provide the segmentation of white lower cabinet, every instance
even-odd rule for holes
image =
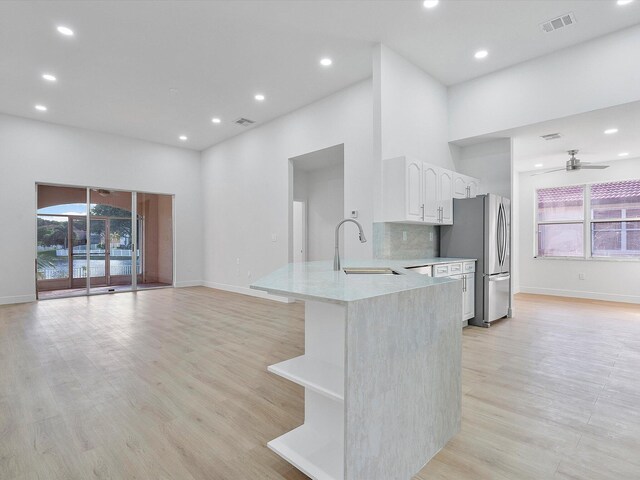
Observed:
[[[463,275],[463,321],[467,321],[475,316],[475,273],[468,273]]]
[[[475,316],[475,262],[468,261],[462,263],[438,264],[434,266],[434,277],[447,277],[462,280],[462,322],[464,323]]]

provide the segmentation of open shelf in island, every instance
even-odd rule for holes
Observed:
[[[344,476],[344,451],[342,443],[333,441],[322,435],[308,425],[303,425],[269,442],[268,447],[311,478],[319,480],[342,480]]]
[[[344,369],[324,361],[316,359],[310,358],[306,355],[302,355],[279,363],[268,367],[269,371],[323,395],[331,399],[338,401],[344,401]]]

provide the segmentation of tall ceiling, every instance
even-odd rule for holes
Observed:
[[[640,23],[640,0],[620,8],[614,0],[549,1],[531,0],[441,0],[437,8],[425,9],[420,1],[185,1],[0,1],[0,112],[200,150],[246,130],[232,122],[242,116],[261,124],[371,76],[371,47],[381,41],[449,86],[538,56]],[[551,33],[543,33],[538,24],[572,11],[577,23]],[[75,30],[74,37],[62,37],[55,28],[63,24]],[[487,49],[490,55],[480,62],[472,57],[477,49]],[[318,62],[325,55],[334,59],[331,67],[321,67]],[[59,81],[47,84],[40,75],[52,72]],[[35,104],[47,105],[48,112],[35,111]],[[263,93],[267,100],[256,103],[254,94]],[[211,122],[212,116],[223,120],[218,126]],[[178,135],[187,135],[188,141],[181,142]]]
[[[577,157],[583,161],[595,163],[640,157],[640,101],[626,104],[545,122],[516,129],[502,133],[513,138],[514,152],[514,170],[519,171],[540,171],[563,167],[568,159],[567,150],[579,149]],[[540,136],[558,132],[562,137],[552,140],[545,140]],[[616,133],[604,134],[605,130],[616,129]],[[620,156],[621,152],[628,154]]]

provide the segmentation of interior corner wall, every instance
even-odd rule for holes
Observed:
[[[308,261],[332,260],[334,256],[334,247],[335,239],[334,234],[336,225],[345,218],[344,209],[344,171],[343,164],[341,164],[307,172],[307,243]],[[352,225],[346,224],[340,229],[340,244],[343,245],[345,237],[354,235],[353,231],[344,231],[356,228]]]
[[[207,244],[204,250],[205,285],[243,293],[262,296],[258,291],[248,289],[250,283],[287,263],[289,258],[290,158],[344,143],[344,216],[351,210],[359,210],[358,220],[362,223],[368,238],[372,232],[374,194],[372,186],[377,170],[372,156],[373,140],[372,81],[367,79],[321,100],[218,144],[202,152],[202,181],[204,201],[204,236]],[[371,242],[360,244],[357,232],[346,231],[342,253],[345,258],[367,259],[372,257]]]
[[[479,194],[490,193],[512,198],[511,161],[511,138],[501,138],[467,146],[459,147],[454,157],[455,171],[480,179]]]
[[[520,175],[514,169],[514,164],[512,160],[511,167],[512,186],[511,199],[511,296],[520,292],[521,249],[520,251],[521,223],[520,210],[521,206],[520,183]],[[512,139],[512,156],[516,154],[514,142]]]
[[[640,100],[640,56],[637,49],[640,44],[640,25],[591,40],[454,86],[449,87],[449,140],[454,141],[478,136]]]
[[[34,265],[36,246],[36,182],[80,186],[91,186],[115,189],[175,194],[176,221],[175,230],[176,286],[199,284],[203,281],[201,255],[203,250],[201,205],[200,156],[198,152],[77,128],[62,126],[8,115],[0,114],[0,203],[4,206],[0,211],[0,224],[5,232],[13,232],[13,236],[5,246],[11,254],[5,256],[0,274],[0,303],[15,303],[35,300],[35,280]]]
[[[535,221],[535,189],[588,183],[634,179],[640,179],[640,158],[610,161],[610,167],[604,170],[584,170],[569,173],[563,172],[532,176],[530,172],[519,173],[519,266],[519,283],[521,292],[635,303],[640,303],[640,261],[565,259],[552,259],[534,258]],[[579,280],[579,273],[585,274],[585,280]],[[517,142],[514,150],[517,156]]]

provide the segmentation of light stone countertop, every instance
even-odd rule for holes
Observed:
[[[476,259],[438,257],[406,260],[344,260],[342,267],[367,267],[390,268],[396,271],[399,275],[358,274],[347,275],[342,270],[337,272],[333,270],[333,262],[323,261],[299,263],[291,263],[254,282],[249,288],[265,291],[274,295],[342,304],[363,299],[457,281],[449,278],[434,278],[404,269],[408,267],[472,261]]]

